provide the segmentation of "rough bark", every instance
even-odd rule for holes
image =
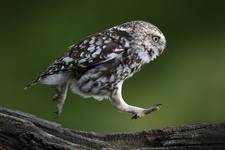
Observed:
[[[63,150],[86,149],[140,149],[163,150],[181,150],[192,149],[190,150],[203,149],[208,150],[225,149],[225,123],[214,124],[202,123],[190,125],[185,125],[160,129],[151,129],[139,132],[131,133],[123,133],[103,134],[91,132],[78,131],[61,127],[61,125],[41,119],[29,114],[4,108],[0,108],[0,150],[43,150],[41,149],[50,150]]]

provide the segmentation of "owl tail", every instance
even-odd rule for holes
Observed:
[[[24,90],[26,90],[32,86],[36,85],[41,79],[40,75],[39,77],[38,77],[27,85],[27,86],[24,87]]]

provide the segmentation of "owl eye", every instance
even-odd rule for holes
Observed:
[[[158,43],[160,38],[159,36],[152,36],[152,40],[156,43]]]

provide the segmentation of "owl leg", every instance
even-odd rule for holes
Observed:
[[[127,104],[122,97],[122,92],[121,94],[122,89],[122,85],[121,87],[119,87],[115,93],[114,95],[113,93],[112,99],[112,103],[113,107],[121,111],[130,113],[132,114],[132,118],[130,119],[137,119],[142,117],[155,111],[158,111],[160,108],[161,104],[159,104],[152,106],[148,108],[147,109],[134,106]]]
[[[56,93],[53,98],[54,102],[55,100],[57,104],[56,105],[56,114],[60,116],[62,112],[64,103],[67,95],[68,88],[69,82],[67,82],[60,85],[57,85],[56,88]]]

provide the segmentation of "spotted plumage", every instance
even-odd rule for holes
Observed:
[[[55,85],[57,93],[54,98],[57,102],[57,113],[61,114],[63,105],[66,98],[68,87],[70,85],[72,92],[86,98],[91,97],[100,100],[107,98],[111,100],[113,106],[119,110],[128,112],[133,114],[133,118],[139,118],[146,114],[147,114],[158,109],[158,105],[147,109],[129,105],[123,100],[121,93],[123,82],[128,78],[141,69],[143,65],[153,60],[162,53],[166,45],[166,41],[162,32],[155,26],[147,22],[141,21],[132,21],[113,27],[102,32],[96,33],[85,38],[76,44],[72,45],[62,56],[57,59],[39,76],[26,87],[28,87],[39,82],[49,85]]]

